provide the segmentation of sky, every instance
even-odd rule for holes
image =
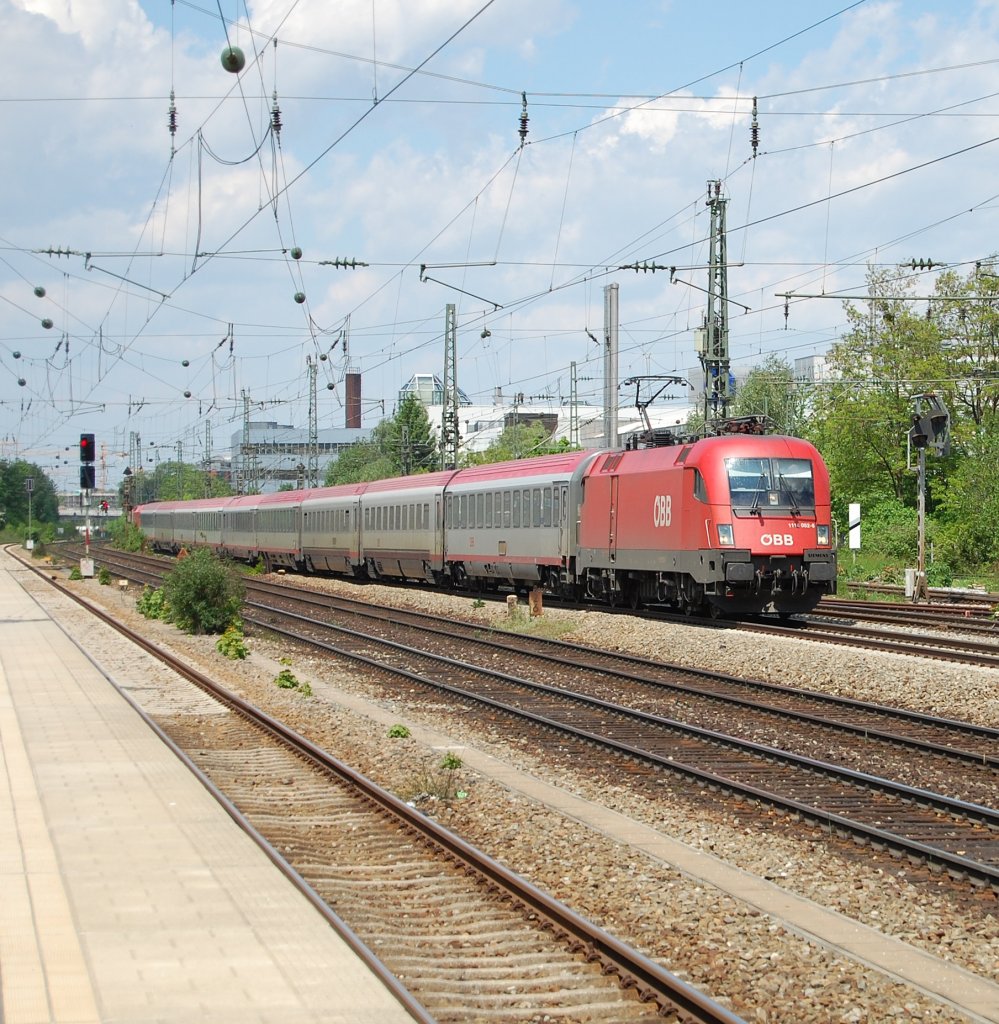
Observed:
[[[999,250],[999,0],[884,0],[694,4],[686,0],[112,0],[0,0],[0,112],[5,130],[0,163],[0,457],[36,461],[65,490],[76,487],[79,434],[97,435],[100,485],[117,486],[136,438],[147,462],[219,455],[245,416],[308,428],[310,365],[315,367],[319,427],[344,426],[344,372],[361,372],[364,427],[393,412],[401,388],[415,372],[443,375],[446,308],[455,304],[458,385],[477,404],[490,404],[495,392],[565,407],[574,363],[580,402],[601,402],[605,287],[619,285],[620,377],[691,374],[708,285],[709,183],[718,182],[726,203],[731,361],[742,373],[771,355],[792,360],[825,353],[848,326],[841,296],[864,295],[868,270],[929,259],[966,273]],[[247,61],[238,76],[221,65],[227,47],[242,49]],[[934,272],[916,282],[917,295],[932,291]],[[751,146],[754,96],[759,144]],[[659,401],[686,401],[680,388]]]

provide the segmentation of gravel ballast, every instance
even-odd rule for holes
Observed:
[[[292,725],[373,779],[432,813],[466,838],[754,1022],[964,1021],[976,1019],[835,949],[808,940],[780,919],[553,811],[484,775],[462,769],[461,785],[468,797],[448,803],[427,798],[425,784],[442,752],[413,739],[388,739],[385,714],[402,724],[443,734],[457,753],[473,747],[580,797],[622,813],[671,837],[995,983],[999,980],[999,922],[994,892],[955,898],[945,880],[935,889],[902,861],[874,869],[862,851],[849,856],[818,833],[777,816],[765,835],[699,794],[693,798],[673,782],[653,802],[628,788],[597,781],[582,767],[505,733],[500,726],[483,727],[443,706],[415,705],[381,681],[264,638],[250,638],[251,656],[244,662],[230,662],[215,651],[215,637],[187,637],[165,623],[146,621],[133,610],[136,594],[86,581],[72,584],[79,592],[245,696],[288,717]],[[549,610],[528,628],[558,629],[559,638],[688,666],[713,669],[995,726],[999,720],[995,672],[730,630],[721,633],[679,623],[656,623],[593,611]],[[308,585],[389,606],[417,607],[440,616],[500,624],[507,618],[505,605],[478,607],[466,597],[314,579]],[[88,630],[85,647],[122,685],[139,690],[164,670],[149,658],[139,657],[110,630]],[[311,684],[315,695],[307,700],[273,686],[280,658],[290,658],[295,675]],[[345,708],[347,694],[371,701],[378,718]],[[999,1020],[999,986],[994,1015],[977,1018]]]

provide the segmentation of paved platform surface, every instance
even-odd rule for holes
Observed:
[[[5,1024],[88,1024],[92,1022],[252,1024],[395,1024],[413,1019],[153,732],[112,684],[19,584],[30,571],[0,550],[0,1023]]]

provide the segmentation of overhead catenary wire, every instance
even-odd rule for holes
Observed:
[[[225,258],[225,253],[219,253],[218,256],[220,258]],[[519,261],[511,261],[511,263],[516,263]],[[586,280],[590,280],[592,278],[587,277]],[[828,253],[826,253],[826,257],[828,257]],[[519,161],[517,166],[519,168]],[[515,170],[515,177],[516,175],[516,168]],[[584,266],[583,264],[579,266]],[[558,265],[561,266],[561,264]],[[527,261],[522,261],[525,262]]]

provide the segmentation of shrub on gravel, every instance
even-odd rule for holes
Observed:
[[[246,658],[249,652],[245,642],[244,634],[240,625],[235,623],[229,626],[216,643],[216,649],[223,655],[231,660],[242,660]]]
[[[299,693],[302,697],[310,697],[314,694],[311,685],[308,681],[302,682],[292,673],[290,669],[284,668],[279,672],[274,681],[277,687],[284,689],[292,689]]]
[[[197,548],[176,564],[163,580],[163,594],[171,610],[172,621],[180,628],[189,633],[222,633],[238,618],[244,596],[244,585],[238,573],[230,566],[220,560],[208,548]]]
[[[136,602],[136,609],[144,617],[151,619],[163,619],[169,621],[170,617],[169,609],[165,601],[162,588],[153,588],[147,584]]]
[[[110,524],[109,529],[112,545],[121,550],[134,553],[145,549],[145,536],[140,529],[125,517],[121,516]]]

